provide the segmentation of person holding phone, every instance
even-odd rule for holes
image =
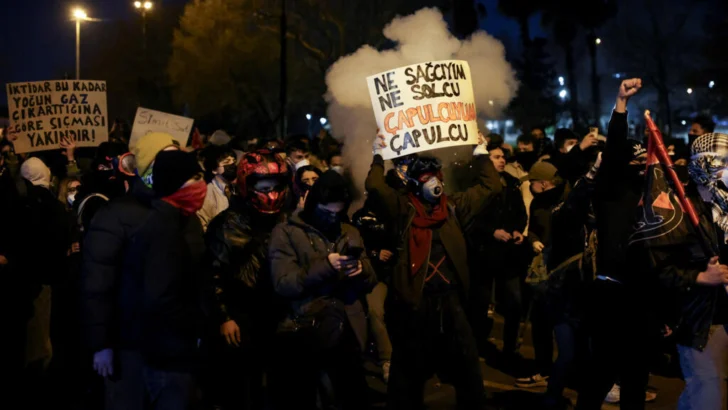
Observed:
[[[273,286],[277,294],[290,302],[289,315],[279,323],[275,365],[268,378],[274,409],[315,409],[320,375],[325,374],[332,383],[334,405],[349,409],[368,409],[367,388],[361,356],[366,339],[366,313],[360,301],[374,287],[376,280],[373,270],[364,250],[363,240],[355,227],[345,222],[350,200],[347,181],[335,171],[326,171],[316,182],[309,191],[303,210],[275,228],[272,233],[269,254]]]

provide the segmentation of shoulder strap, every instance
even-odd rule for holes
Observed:
[[[83,232],[84,229],[82,221],[83,212],[86,204],[87,204],[88,200],[92,198],[97,197],[101,198],[107,202],[109,201],[109,198],[102,194],[98,193],[92,193],[82,200],[82,201],[79,205],[77,212],[77,224]]]

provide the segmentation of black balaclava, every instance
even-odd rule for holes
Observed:
[[[330,170],[322,174],[309,192],[304,208],[300,215],[303,220],[325,235],[329,240],[334,241],[341,235],[341,223],[345,218],[351,198],[348,189],[348,185],[344,177],[334,171]],[[338,213],[333,213],[327,210],[319,208],[319,203],[324,205],[342,201],[345,205],[342,211]]]

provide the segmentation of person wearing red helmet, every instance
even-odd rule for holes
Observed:
[[[209,342],[215,365],[210,387],[211,399],[223,408],[248,409],[263,409],[263,365],[267,357],[266,351],[277,321],[275,315],[278,310],[272,296],[268,258],[268,245],[273,228],[286,217],[283,209],[288,193],[288,166],[279,155],[268,150],[259,150],[244,155],[239,164],[237,175],[238,192],[230,198],[230,207],[216,216],[210,223],[206,234],[207,268],[214,285],[216,298],[213,313],[216,326],[215,334]]]

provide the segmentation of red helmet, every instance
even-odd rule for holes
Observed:
[[[278,213],[285,203],[288,186],[288,168],[281,156],[265,149],[261,149],[244,155],[239,164],[237,181],[241,196],[249,199],[252,205],[260,212],[270,214]],[[262,180],[271,180],[275,183],[263,190],[255,190],[255,184]]]

